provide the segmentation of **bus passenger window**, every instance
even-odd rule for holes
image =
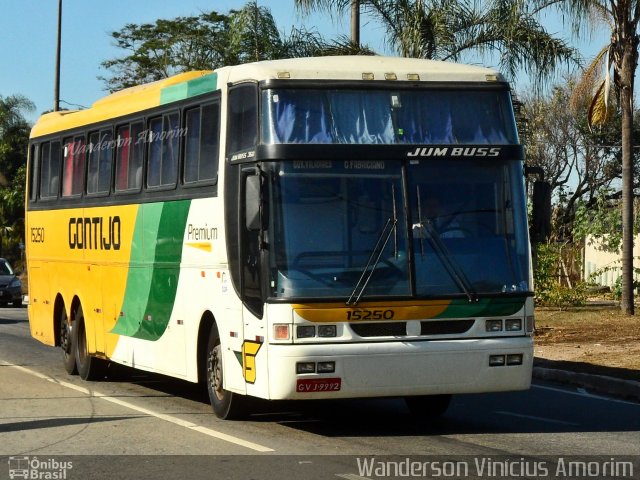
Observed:
[[[40,149],[38,144],[30,146],[29,163],[29,170],[28,168],[29,176],[28,182],[29,184],[29,201],[35,201],[37,197],[37,188],[38,184],[37,181],[39,173],[39,161],[38,163]]]
[[[198,172],[200,153],[200,109],[196,108],[186,112],[186,132],[185,153],[184,176],[184,182],[189,183],[198,181]]]
[[[141,121],[130,125],[123,126],[118,129],[118,135],[116,159],[116,191],[120,192],[122,191],[135,192],[140,190],[142,182],[142,171],[144,152],[145,139],[142,138],[144,125]]]
[[[177,170],[179,150],[179,138],[180,134],[178,113],[173,113],[162,117],[151,119],[149,126],[149,153],[147,175],[147,188],[174,186],[177,180]]]
[[[185,124],[186,128],[184,179],[185,184],[191,183],[215,180],[217,176],[218,164],[219,104],[213,104],[187,111]]]
[[[63,175],[62,196],[65,197],[77,196],[82,194],[84,180],[85,158],[85,142],[84,137],[75,137],[74,139],[68,138],[64,140],[63,153]]]
[[[112,162],[113,139],[113,135],[110,130],[105,130],[90,134],[89,139],[89,153],[87,183],[87,194],[107,193],[110,191]]]
[[[128,188],[138,191],[140,190],[142,183],[142,175],[145,143],[142,137],[144,134],[144,124],[141,122],[131,124],[131,137],[132,145],[130,150],[129,167]]]
[[[129,126],[118,127],[117,134],[116,168],[116,178],[115,191],[123,191],[128,189],[129,151],[130,153],[131,140],[130,135]]]
[[[50,143],[46,142],[41,145],[40,152],[40,194],[42,198],[46,198],[50,196],[49,193],[50,166],[49,162],[50,156]]]
[[[229,90],[229,108],[227,149],[228,153],[233,153],[238,151],[250,149],[256,145],[257,141],[257,94],[255,85],[243,85]]]
[[[200,151],[199,180],[207,180],[216,179],[218,170],[219,140],[219,124],[220,116],[219,103],[203,106],[202,111],[202,131]]]
[[[177,169],[179,154],[179,115],[176,113],[169,115],[165,115],[164,118],[162,157],[161,182],[162,185],[175,185],[177,178]]]
[[[155,118],[150,121],[149,130],[149,140],[148,138],[149,149],[147,175],[147,187],[156,187],[160,185],[160,172],[162,157],[161,139],[162,133],[162,118]]]
[[[60,161],[61,147],[60,141],[54,141],[50,143],[43,144],[41,160],[41,169],[42,173],[41,178],[41,185],[40,189],[41,193],[41,198],[52,199],[58,197],[59,187]]]

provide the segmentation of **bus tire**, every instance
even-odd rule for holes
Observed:
[[[80,304],[76,310],[75,319],[75,326],[73,330],[75,342],[75,358],[79,376],[84,380],[90,381],[104,379],[106,372],[106,368],[108,364],[105,360],[92,356],[88,353],[85,324],[82,307]]]
[[[64,306],[60,310],[60,323],[59,321],[60,329],[60,346],[62,350],[64,367],[67,373],[71,375],[77,375],[78,371],[76,361],[76,357],[75,338],[73,334],[73,325],[67,315]]]
[[[214,323],[211,328],[207,347],[206,364],[206,384],[209,397],[212,408],[215,414],[218,418],[227,420],[240,419],[246,415],[243,396],[224,390],[223,385],[223,375],[222,348],[217,327]]]
[[[438,418],[444,414],[448,408],[453,395],[447,394],[442,395],[410,396],[405,398],[405,402],[412,415],[419,418],[430,419]]]

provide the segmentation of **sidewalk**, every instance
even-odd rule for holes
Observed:
[[[628,400],[640,402],[640,371],[567,361],[551,360],[538,357],[534,358],[533,378],[540,380],[580,387],[592,393],[608,395]]]

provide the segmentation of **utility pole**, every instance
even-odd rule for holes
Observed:
[[[57,42],[56,55],[55,68],[54,91],[54,98],[53,111],[59,111],[60,107],[60,68],[61,46],[62,1],[63,0],[58,0],[58,12],[57,35]]]
[[[355,45],[359,47],[360,45],[360,0],[351,0],[351,42]]]

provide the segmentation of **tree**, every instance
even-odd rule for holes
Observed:
[[[230,47],[234,56],[234,63],[243,63],[277,58],[282,54],[283,44],[279,31],[269,9],[265,7],[258,6],[257,0],[248,3],[240,10],[230,12]]]
[[[213,11],[198,16],[180,17],[170,20],[159,19],[154,24],[127,24],[120,30],[111,33],[117,47],[130,53],[120,58],[107,60],[101,63],[102,67],[113,72],[109,78],[100,77],[105,83],[106,89],[111,92],[124,88],[161,79],[183,71],[209,69],[237,63],[237,57],[229,47],[230,39],[230,17]]]
[[[126,51],[127,55],[102,62],[101,66],[112,73],[108,78],[101,77],[107,90],[111,92],[124,88],[168,77],[174,74],[190,70],[213,69],[246,62],[284,58],[346,54],[374,54],[368,47],[361,47],[344,38],[328,41],[316,31],[299,28],[293,28],[289,35],[281,35],[269,9],[258,5],[256,1],[251,1],[239,10],[232,10],[227,14],[221,14],[214,11],[191,17],[180,17],[170,20],[159,19],[153,24],[127,24],[120,30],[111,33],[116,46]]]
[[[26,161],[26,156],[30,126],[24,117],[24,113],[35,110],[35,106],[31,101],[20,95],[11,95],[4,98],[0,96],[0,255],[4,255],[4,238],[13,236],[13,244],[17,244],[23,231],[23,214],[25,181]]]
[[[621,178],[619,137],[621,124],[619,115],[613,115],[609,123],[596,129],[588,128],[588,104],[573,101],[574,108],[566,108],[572,103],[575,80],[569,79],[567,83],[555,85],[549,96],[527,95],[522,97],[526,106],[527,132],[524,138],[528,165],[543,167],[545,179],[550,182],[556,199],[553,235],[554,239],[571,239],[574,229],[574,217],[578,206],[589,211],[599,205],[604,205],[603,198],[614,204],[621,192],[614,190],[614,182]],[[635,135],[640,141],[640,132],[636,131]]]
[[[555,7],[570,17],[575,33],[579,33],[582,26],[591,25],[596,19],[605,22],[611,30],[611,41],[605,46],[587,71],[587,78],[594,78],[590,74],[599,62],[604,61],[606,66],[606,74],[597,87],[591,110],[590,120],[592,124],[603,123],[608,117],[608,101],[612,96],[607,95],[612,76],[621,115],[622,187],[622,288],[621,309],[625,314],[634,315],[633,248],[633,202],[634,196],[633,173],[634,168],[633,153],[633,109],[634,77],[637,66],[639,48],[638,23],[640,19],[640,2],[636,0],[614,1],[608,0],[537,0],[541,7]]]
[[[560,62],[574,62],[578,60],[578,53],[563,41],[548,34],[536,19],[538,11],[528,8],[529,3],[518,0],[499,0],[485,1],[463,0],[456,2],[448,0],[361,0],[360,7],[363,13],[382,24],[387,31],[387,39],[389,46],[402,56],[409,57],[458,61],[466,54],[473,53],[481,56],[498,54],[500,69],[514,78],[519,71],[534,75],[541,79],[546,78],[555,71]],[[302,11],[321,10],[342,12],[351,5],[351,0],[294,0],[296,7]]]

